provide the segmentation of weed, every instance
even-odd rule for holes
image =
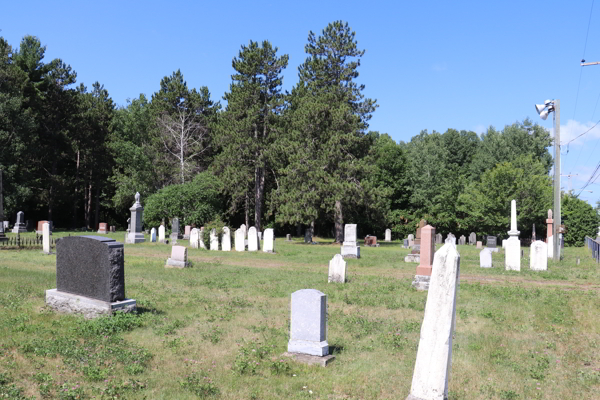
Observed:
[[[221,329],[218,325],[212,327],[206,332],[202,333],[201,337],[205,340],[209,340],[211,343],[216,344],[220,341],[223,334],[223,329]]]
[[[203,376],[201,377],[196,373],[189,375],[183,380],[179,382],[181,387],[193,393],[197,396],[202,399],[218,396],[220,394],[220,390],[218,388],[208,376]],[[201,373],[200,375],[206,375]]]
[[[546,371],[549,367],[550,362],[548,356],[538,354],[530,353],[530,357],[533,358],[534,362],[532,366],[531,366],[529,370],[531,378],[538,380],[544,380],[546,375]]]
[[[520,397],[517,393],[512,390],[501,390],[500,395],[500,399],[505,400],[515,400],[519,398]]]
[[[292,374],[292,370],[290,365],[288,361],[286,360],[281,359],[279,360],[272,360],[270,366],[271,373],[274,375],[290,375]]]

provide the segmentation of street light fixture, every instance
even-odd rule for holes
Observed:
[[[555,261],[560,261],[560,237],[559,239],[561,222],[561,197],[560,174],[560,101],[556,99],[554,100],[547,100],[542,104],[535,104],[536,111],[544,121],[547,119],[549,113],[554,112],[554,141],[555,149],[554,182],[554,216],[553,249],[553,256]]]

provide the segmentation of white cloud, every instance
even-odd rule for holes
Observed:
[[[432,64],[431,70],[437,72],[447,71],[447,66],[445,62],[441,63],[437,63],[433,65]]]
[[[479,124],[480,125],[476,125],[473,129],[473,131],[477,133],[477,134],[481,134],[486,132],[487,131],[487,127],[485,125]]]
[[[570,146],[577,145],[582,145],[587,142],[600,138],[600,122],[597,126],[595,122],[589,122],[583,123],[573,120],[568,120],[566,125],[561,124],[560,130],[561,142],[562,145],[569,143]],[[577,137],[590,129],[590,131],[578,138]],[[552,136],[554,136],[554,129],[551,129]]]

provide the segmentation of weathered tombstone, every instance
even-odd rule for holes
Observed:
[[[157,240],[156,232],[156,228],[154,226],[151,230],[150,237],[150,242],[155,243]]]
[[[530,249],[530,269],[537,271],[546,271],[548,262],[547,252],[547,244],[542,241],[536,241],[531,244]]]
[[[476,249],[481,249],[483,248],[482,241],[477,241],[476,244]]]
[[[116,226],[110,226],[110,232],[115,233],[116,231]]]
[[[476,245],[477,240],[476,239],[476,234],[473,232],[471,232],[469,236],[469,245]]]
[[[459,245],[466,245],[466,237],[463,235],[461,235],[459,239]]]
[[[106,223],[99,223],[99,228],[97,232],[97,233],[102,234],[108,234],[108,224]]]
[[[357,246],[357,224],[345,224],[344,233],[344,239],[343,243],[341,247],[341,255],[345,258],[360,258],[360,246]]]
[[[312,243],[313,238],[312,235],[312,229],[309,227],[310,228],[306,228],[305,232],[304,241],[306,243]]]
[[[56,243],[56,251],[57,255],[56,268],[57,289],[46,290],[46,305],[61,312],[72,313],[82,313],[87,318],[92,318],[104,314],[111,314],[117,311],[129,312],[136,310],[136,302],[132,299],[126,299],[125,294],[124,259],[124,251],[123,244],[107,237],[93,236],[73,236],[60,238]]]
[[[346,279],[347,264],[344,260],[341,254],[336,254],[333,258],[329,263],[328,283],[334,282],[335,283],[345,283]]]
[[[199,247],[200,233],[199,229],[195,228],[193,228],[190,233],[190,247],[196,249],[200,248]]]
[[[144,235],[142,232],[143,210],[144,210],[140,202],[140,194],[136,193],[135,197],[135,201],[134,205],[130,208],[131,214],[131,229],[128,235],[127,243],[140,243],[145,241]]]
[[[36,233],[39,235],[42,235],[43,233],[43,224],[45,223],[49,223],[49,221],[43,220],[42,221],[38,221],[36,229]],[[50,234],[52,234],[51,230],[51,226],[50,229]]]
[[[170,268],[174,267],[177,268],[184,268],[189,266],[189,263],[187,259],[187,248],[183,246],[173,246],[172,249],[171,257],[167,259],[165,267]]]
[[[409,242],[409,246],[411,249],[414,245],[414,239],[415,239],[413,234],[409,234],[407,238]]]
[[[210,250],[213,251],[218,251],[219,249],[219,241],[217,233],[215,228],[212,228],[209,235],[210,245]]]
[[[436,234],[435,239],[435,243],[438,244],[442,244],[443,242],[443,237],[441,233],[437,233],[439,234]]]
[[[488,248],[484,248],[484,249],[480,251],[480,268],[492,268],[493,265],[492,260],[492,254],[493,252]]]
[[[263,251],[269,253],[274,253],[274,230],[271,228],[267,228],[269,229],[265,229],[264,234]]]
[[[377,237],[375,236],[367,235],[364,239],[364,244],[365,246],[374,247],[379,247],[379,245],[377,242]]]
[[[412,286],[419,290],[428,290],[432,273],[432,265],[434,260],[435,246],[435,228],[429,225],[423,226],[420,231],[421,237],[421,245],[419,261],[419,265],[416,269],[416,273],[414,281],[412,282]]]
[[[456,245],[456,237],[451,233],[449,233],[445,241],[445,243],[452,243],[455,247]]]
[[[239,252],[241,252],[245,251],[245,244],[244,231],[240,228],[235,231],[235,250]]]
[[[409,241],[409,239],[403,239],[403,248],[410,248]]]
[[[179,222],[179,221],[178,217],[176,217],[172,219],[172,225],[170,237],[171,241],[171,244],[176,244],[178,239],[180,239]]]
[[[447,399],[452,356],[452,344],[455,325],[456,304],[460,270],[460,256],[455,247],[446,243],[442,248],[435,253],[433,268],[436,272],[432,275],[423,320],[410,393],[406,400],[440,400]]]
[[[17,214],[17,219],[14,226],[12,230],[13,233],[22,233],[27,231],[25,226],[24,217],[24,212],[20,210]]]
[[[496,248],[497,246],[497,238],[494,236],[487,236],[486,239],[486,247],[491,248]]]
[[[165,226],[161,224],[159,227],[158,231],[159,239],[159,243],[165,243]]]
[[[189,240],[190,237],[191,227],[190,225],[186,225],[184,229],[184,234],[183,239],[185,240]]]
[[[286,234],[286,241],[291,241],[291,234]]]
[[[243,223],[240,227],[241,231],[242,230],[244,235],[244,239],[246,239],[247,235],[247,230],[248,230],[246,225],[244,224]]]
[[[428,225],[427,224],[426,220],[422,219],[421,219],[418,225],[416,232],[416,236],[414,241],[414,245],[412,247],[412,254],[419,254],[420,250],[421,240],[421,230],[424,226]]]
[[[249,228],[248,233],[248,251],[258,251],[258,237],[256,228],[253,226]]]
[[[517,229],[517,222],[516,201],[512,199],[511,204],[511,228],[508,232],[509,236],[510,236],[506,243],[505,252],[505,270],[511,270],[520,271],[520,241],[518,237],[519,233],[520,233]]]
[[[227,227],[223,227],[222,231],[221,246],[221,250],[224,251],[231,251],[231,238],[230,229]]]
[[[323,293],[315,289],[302,289],[291,294],[291,316],[290,339],[288,343],[288,352],[312,355],[321,357],[329,354],[329,348],[327,340],[327,296]]]
[[[554,247],[553,236],[553,227],[554,223],[552,210],[550,208],[548,211],[548,217],[546,221],[547,225],[547,236],[546,243],[548,244],[547,248],[548,252],[548,258],[553,258]]]
[[[201,227],[199,231],[199,248],[204,249],[206,249],[206,246],[204,240],[204,227]],[[209,245],[210,247],[210,242]],[[210,237],[209,238],[210,240]]]
[[[385,242],[391,242],[391,231],[390,229],[386,229],[385,232]]]
[[[43,253],[49,255],[47,254],[51,254],[50,243],[50,224],[46,222],[47,223],[44,223],[42,228],[43,232],[43,239],[42,237],[43,245]]]

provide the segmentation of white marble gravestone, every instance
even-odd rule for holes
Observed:
[[[459,284],[460,262],[460,256],[455,247],[448,243],[435,253],[430,283],[421,331],[416,360],[410,393],[406,400],[443,400],[448,398],[448,384],[451,367],[452,355],[452,344],[456,309],[457,291]]]
[[[153,243],[157,241],[156,232],[156,228],[153,227],[151,230],[150,237],[150,241]]]
[[[327,340],[327,296],[323,293],[315,289],[302,289],[291,294],[291,316],[290,339],[288,343],[288,352],[320,356],[326,356],[329,352],[329,348]]]
[[[256,228],[253,226],[248,229],[248,251],[258,251],[259,246],[258,245],[258,237]]]
[[[200,238],[199,229],[195,228],[192,228],[190,234],[190,247],[196,249],[200,248],[199,247],[199,242]]]
[[[360,258],[360,246],[357,246],[357,224],[346,224],[344,229],[345,233],[344,237],[344,241],[341,247],[341,255],[346,258]]]
[[[409,234],[407,238],[409,242],[408,244],[409,248],[412,248],[414,245],[414,234]]]
[[[485,248],[479,253],[480,255],[480,268],[492,268],[493,264],[492,263],[492,252],[490,248]]]
[[[536,241],[531,244],[530,249],[530,269],[537,271],[546,271],[547,269],[548,259],[547,254],[548,252],[547,247],[550,247],[545,242],[541,241]]]
[[[265,229],[264,233],[263,250],[265,252],[270,253],[274,253],[274,230],[271,228],[267,228],[269,229]]]
[[[221,250],[224,251],[231,251],[231,240],[230,229],[227,227],[223,227],[222,231],[223,231],[222,235],[221,244]]]
[[[164,225],[161,224],[159,227],[158,232],[158,239],[160,243],[165,243],[165,229]]]
[[[240,228],[235,231],[235,250],[239,252],[241,252],[245,251],[245,245],[244,230]]]
[[[247,230],[248,232],[247,226],[244,224],[243,223],[240,227],[240,229],[243,231],[244,237],[245,240],[247,236]]]
[[[210,250],[213,251],[218,251],[219,249],[219,242],[215,227],[210,231],[210,238],[209,236],[210,242]]]
[[[385,242],[391,242],[391,231],[390,229],[386,229],[385,232]]]
[[[51,254],[50,243],[50,224],[46,222],[46,223],[43,224],[43,230],[42,228],[43,234],[43,253],[46,254]]]
[[[20,233],[27,232],[26,225],[25,227],[24,212],[20,210],[17,214],[17,218],[14,226],[12,230],[13,233]]]
[[[520,233],[517,229],[517,220],[516,201],[512,199],[511,204],[511,229],[508,233],[510,237],[506,240],[505,251],[505,270],[511,270],[520,271],[520,260],[521,256],[520,241],[518,237],[519,233]]]
[[[328,283],[332,282],[337,283],[346,283],[346,278],[347,264],[344,260],[341,254],[336,254],[333,258],[329,263]]]
[[[165,267],[185,268],[189,266],[187,259],[187,248],[183,246],[173,246],[171,256],[167,261]]]

